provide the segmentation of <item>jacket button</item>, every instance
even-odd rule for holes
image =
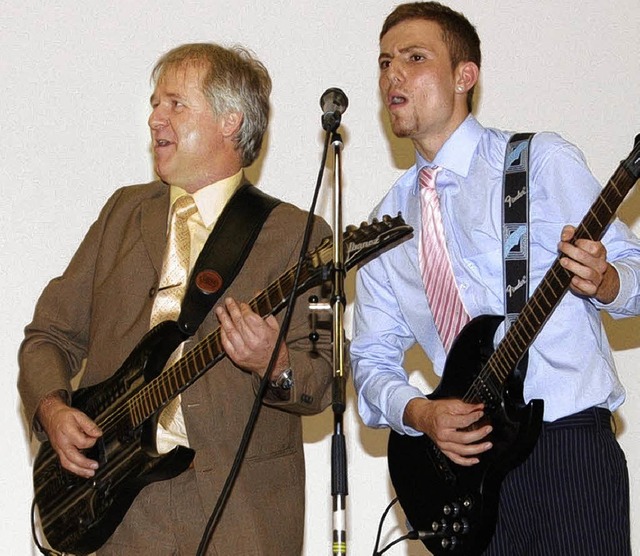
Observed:
[[[154,286],[150,288],[149,293],[149,297],[152,298],[155,296],[157,290],[155,286]]]

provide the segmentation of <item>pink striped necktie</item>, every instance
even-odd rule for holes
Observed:
[[[422,226],[422,234],[419,251],[419,262],[425,290],[438,332],[447,353],[449,351],[456,336],[469,320],[459,295],[447,250],[446,245],[438,195],[435,188],[436,176],[441,168],[437,167],[431,168],[425,167],[420,170],[419,181],[421,196]]]

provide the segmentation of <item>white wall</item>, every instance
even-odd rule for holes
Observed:
[[[383,18],[396,4],[395,0],[311,1],[201,0],[128,2],[0,0],[0,81],[3,92],[0,103],[0,170],[1,194],[0,277],[4,294],[0,420],[3,425],[1,467],[0,544],[5,554],[33,554],[29,527],[32,451],[27,439],[16,392],[16,351],[38,295],[47,281],[61,272],[107,196],[118,186],[152,179],[147,128],[150,68],[161,53],[180,43],[195,41],[240,42],[250,47],[267,65],[274,81],[273,114],[264,157],[251,172],[265,190],[305,207],[309,204],[321,156],[320,94],[331,85],[343,88],[351,103],[343,119],[344,224],[360,222],[412,158],[411,144],[389,140],[377,93],[377,38]],[[483,42],[484,61],[478,116],[484,124],[516,130],[556,130],[582,147],[595,174],[604,183],[629,152],[640,121],[640,6],[637,0],[554,0],[465,2],[452,0],[450,5],[465,12],[476,25]],[[392,495],[386,473],[385,432],[365,429],[356,417],[352,389],[345,424],[349,452],[348,553],[358,556],[371,554],[379,517]],[[633,542],[640,553],[640,378],[636,370],[640,349],[637,319],[607,324],[622,378],[628,389],[628,400],[619,414],[620,440],[627,453],[631,473]],[[306,556],[331,553],[330,439],[333,427],[331,412],[306,421],[306,446],[308,454],[308,503]],[[626,201],[621,215],[630,224],[637,223],[640,201],[637,191]],[[331,219],[329,179],[321,205],[326,219]],[[392,554],[421,554],[421,545],[394,548]],[[386,529],[386,540],[394,538],[393,519]],[[354,279],[348,279],[351,300]]]

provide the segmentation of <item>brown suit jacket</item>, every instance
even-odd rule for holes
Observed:
[[[33,321],[25,328],[25,339],[20,349],[19,388],[27,418],[32,422],[39,401],[51,391],[61,389],[71,392],[71,380],[86,362],[80,386],[100,383],[114,373],[148,330],[151,309],[161,270],[169,205],[168,187],[160,182],[121,188],[113,194],[88,232],[63,275],[49,282],[37,304]],[[315,346],[309,341],[309,319],[306,298],[297,304],[287,338],[295,380],[289,401],[266,397],[244,463],[212,542],[219,553],[254,554],[300,554],[304,519],[304,464],[300,415],[320,412],[330,402],[331,362],[330,339],[325,332]],[[251,409],[259,381],[256,376],[241,371],[225,358],[182,395],[182,405],[191,447],[196,450],[195,469],[205,515],[209,516],[228,473]],[[240,301],[247,301],[296,263],[307,213],[284,202],[271,212],[240,274],[226,292]],[[185,351],[218,325],[214,315],[207,316],[197,335],[186,344]],[[311,248],[331,232],[325,222],[317,218]]]

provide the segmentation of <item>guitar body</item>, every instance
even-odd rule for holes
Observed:
[[[559,255],[544,276],[497,347],[493,349],[495,333],[504,317],[480,316],[469,322],[456,339],[446,362],[442,380],[429,399],[455,398],[470,402],[484,402],[485,416],[479,425],[489,420],[494,428],[489,437],[493,444],[492,449],[479,457],[479,463],[469,467],[458,466],[446,457],[426,435],[414,437],[390,432],[388,458],[390,475],[401,505],[413,529],[419,532],[425,546],[435,555],[478,556],[487,548],[495,530],[501,484],[507,473],[525,460],[534,448],[542,424],[543,403],[540,399],[524,404],[522,392],[524,377],[518,366],[537,335],[568,289],[573,275],[560,264],[563,255]],[[576,229],[572,242],[582,239],[598,240],[620,204],[640,176],[640,134],[631,153],[620,165]]]
[[[155,448],[156,418],[147,419],[141,426],[132,426],[128,403],[147,383],[160,374],[171,353],[185,338],[173,321],[167,321],[157,326],[145,336],[116,373],[104,382],[79,390],[73,396],[72,405],[102,425],[103,435],[92,449],[87,452],[87,456],[98,461],[100,466],[93,478],[84,479],[63,469],[56,454],[48,441],[42,444],[34,462],[34,491],[44,533],[51,546],[60,551],[82,555],[89,554],[102,546],[119,524],[139,491],[152,482],[172,478],[188,468],[194,456],[193,450],[179,446],[167,454],[158,455]]]
[[[414,437],[391,432],[388,449],[388,460],[390,475],[400,503],[413,529],[429,533],[422,543],[436,556],[453,555],[473,556],[481,554],[489,543],[495,529],[501,483],[507,473],[526,459],[535,445],[542,421],[543,403],[540,399],[526,404],[522,401],[522,382],[514,372],[500,387],[490,381],[483,382],[477,398],[485,402],[486,419],[490,420],[494,430],[489,436],[494,448],[481,456],[479,463],[470,467],[459,466],[446,457],[426,435]],[[432,399],[463,398],[471,390],[478,389],[478,379],[484,364],[492,354],[494,334],[504,317],[482,316],[472,320],[458,336],[447,359],[442,379],[437,389],[428,397]]]
[[[85,555],[100,548],[120,523],[138,493],[150,483],[175,477],[188,468],[195,454],[193,450],[178,446],[168,454],[158,455],[155,442],[158,416],[170,401],[189,387],[226,356],[222,347],[220,326],[180,358],[167,365],[170,356],[187,337],[174,321],[165,321],[147,333],[112,377],[100,383],[77,391],[73,396],[72,405],[92,418],[102,430],[103,435],[92,449],[87,451],[87,456],[98,461],[100,466],[93,479],[83,479],[62,469],[57,456],[48,441],[43,443],[34,462],[34,493],[43,532],[49,543],[57,551]],[[332,237],[326,237],[315,250],[307,253],[300,266],[291,267],[249,302],[250,307],[262,317],[276,314],[286,306],[292,293],[298,295],[327,280],[333,261]],[[349,226],[343,236],[344,268],[348,270],[381,250],[410,235],[413,230],[399,215],[393,217],[387,216],[359,227]]]

